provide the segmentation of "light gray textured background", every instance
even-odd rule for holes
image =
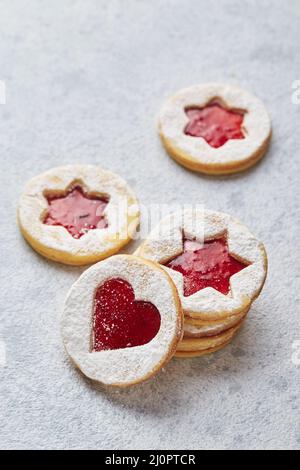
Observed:
[[[300,4],[298,0],[213,0],[77,0],[0,0],[0,77],[7,85],[7,105],[0,105],[1,219],[1,310],[0,339],[6,345],[7,365],[0,368],[1,448],[150,448],[154,449],[235,448],[300,448],[299,396],[300,370],[292,361],[293,342],[300,339],[299,314],[299,128],[300,106],[291,102],[293,80],[300,79]],[[34,175],[53,166],[75,162],[99,164],[122,175],[134,188],[142,203],[203,203],[210,208],[226,211],[240,218],[266,243],[270,264],[268,282],[247,323],[232,345],[221,352],[203,359],[174,360],[153,380],[139,387],[122,392],[102,393],[90,386],[71,365],[63,350],[59,332],[59,321],[65,295],[82,270],[48,262],[30,249],[20,236],[15,219],[18,198],[25,182]],[[168,96],[182,87],[213,80],[239,84],[263,99],[272,116],[274,133],[271,150],[260,164],[247,173],[227,178],[203,177],[183,169],[167,157],[159,142],[154,123],[160,105]]]

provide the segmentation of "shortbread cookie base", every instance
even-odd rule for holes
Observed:
[[[194,338],[186,338],[184,337],[178,346],[177,351],[200,351],[209,349],[217,347],[231,340],[235,335],[242,325],[243,321],[241,321],[238,325],[218,335],[212,337]]]
[[[248,307],[241,311],[236,314],[234,314],[230,315],[223,319],[219,320],[211,320],[213,321],[204,320],[193,318],[186,316],[185,319],[185,324],[189,326],[194,326],[199,328],[203,327],[218,326],[227,324],[229,322],[233,321],[233,322],[238,319],[241,319],[250,309],[249,305]]]
[[[163,144],[169,156],[179,164],[187,169],[209,175],[221,176],[222,175],[227,175],[245,171],[257,164],[265,155],[269,146],[271,138],[271,133],[260,147],[248,158],[242,161],[232,162],[224,164],[220,163],[201,163],[188,154],[183,152],[180,148],[175,147],[160,131],[159,133]]]
[[[246,309],[246,311],[238,315],[229,318],[223,322],[217,322],[209,324],[204,326],[200,326],[188,324],[185,317],[184,326],[184,338],[193,338],[212,337],[222,333],[229,330],[237,325],[241,324],[241,321],[245,319],[250,309]]]
[[[230,340],[226,342],[225,343],[210,349],[197,351],[177,351],[175,354],[175,358],[189,359],[190,358],[199,357],[211,354],[221,350],[231,343],[231,340]]]
[[[62,335],[66,350],[72,360],[85,376],[94,381],[108,386],[125,387],[137,384],[146,380],[158,372],[172,357],[176,351],[183,332],[183,315],[180,300],[175,286],[172,280],[159,265],[134,256],[126,255],[117,255],[94,265],[83,273],[71,289],[67,297],[62,322]],[[121,278],[129,282],[133,287],[136,299],[151,302],[158,308],[161,316],[161,325],[158,334],[147,344],[140,346],[129,348],[96,352],[91,351],[90,341],[92,325],[91,321],[95,290],[102,283],[111,278]]]
[[[116,239],[110,243],[114,246],[110,249],[102,252],[103,253],[87,254],[80,253],[78,254],[71,254],[67,251],[60,250],[60,251],[49,248],[42,244],[36,239],[30,236],[30,235],[20,223],[19,224],[20,230],[24,238],[35,251],[40,255],[52,261],[67,265],[79,266],[83,266],[96,263],[118,253],[120,250],[130,242],[131,238],[127,238],[118,242],[117,244]],[[134,219],[132,223],[135,223]]]

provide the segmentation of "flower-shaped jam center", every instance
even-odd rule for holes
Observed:
[[[184,296],[189,296],[207,287],[211,287],[226,295],[230,292],[230,277],[248,266],[234,258],[229,254],[227,240],[225,237],[213,240],[206,241],[202,244],[197,241],[189,239],[184,237],[183,242],[183,253],[166,264],[167,267],[179,272],[184,276]]]
[[[44,220],[44,224],[55,226],[62,226],[71,234],[73,238],[78,239],[90,230],[95,229],[103,229],[107,227],[108,223],[104,213],[104,211],[108,203],[108,197],[97,197],[86,194],[81,187],[77,186],[76,187],[67,192],[67,194],[62,196],[47,196],[48,206],[48,211]]]
[[[184,110],[190,121],[185,128],[184,133],[190,136],[204,138],[209,145],[214,148],[218,148],[224,145],[228,140],[235,139],[244,139],[245,137],[242,127],[244,118],[244,113],[240,111],[229,110],[225,108],[218,102],[212,102],[203,108],[193,107],[189,107]]]

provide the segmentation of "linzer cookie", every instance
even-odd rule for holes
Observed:
[[[79,265],[93,263],[114,254],[131,239],[139,222],[139,211],[137,199],[128,185],[118,176],[97,166],[89,165],[69,165],[52,169],[33,178],[26,186],[19,203],[18,218],[21,231],[24,237],[36,251],[47,258],[67,264]]]
[[[174,96],[170,98],[162,108],[159,118],[159,132],[163,143],[169,155],[182,165],[192,170],[210,174],[223,174],[239,172],[252,166],[266,153],[271,135],[271,125],[269,116],[262,102],[257,98],[246,91],[234,86],[218,84],[202,84],[181,90]]]
[[[73,361],[88,378],[106,385],[125,387],[144,381],[160,370],[174,354],[182,337],[183,314],[179,297],[174,284],[169,275],[157,264],[130,255],[117,255],[96,264],[84,272],[71,289],[66,300],[62,322],[62,330],[63,340],[67,351]]]
[[[203,352],[227,344],[241,326],[253,302],[258,296],[264,284],[267,272],[267,257],[263,244],[254,237],[247,228],[234,218],[226,214],[198,209],[191,209],[171,215],[163,219],[140,247],[136,254],[146,259],[160,263],[172,278],[178,290],[185,316],[184,333],[184,340],[177,352]]]

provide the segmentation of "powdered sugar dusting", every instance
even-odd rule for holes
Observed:
[[[271,125],[269,116],[263,104],[259,99],[242,89],[228,85],[216,84],[203,84],[190,87],[182,90],[168,100],[161,110],[159,121],[159,129],[164,139],[166,139],[171,148],[176,149],[192,161],[205,163],[205,165],[214,164],[222,164],[227,165],[238,162],[242,162],[250,158],[261,148],[267,144],[271,131]],[[219,99],[227,106],[232,109],[245,111],[243,127],[245,130],[246,138],[241,140],[229,140],[222,147],[216,148],[211,147],[204,138],[196,138],[185,134],[184,131],[189,121],[185,111],[186,107],[203,107],[217,98]]]
[[[101,259],[108,252],[122,246],[129,240],[128,227],[135,228],[139,221],[139,212],[137,199],[127,184],[118,176],[97,166],[89,165],[70,165],[54,168],[33,178],[26,186],[20,200],[18,214],[21,227],[24,234],[27,239],[40,247],[40,251],[48,251],[53,252],[61,262],[67,257],[84,261],[90,257]],[[45,225],[43,219],[48,209],[48,203],[45,194],[54,194],[66,191],[70,186],[78,184],[87,192],[99,196],[109,196],[109,202],[102,213],[108,222],[108,226],[103,229],[96,229],[88,231],[82,238],[75,239],[68,233],[64,227]]]
[[[197,226],[202,225],[205,240],[216,238],[227,235],[229,251],[232,256],[250,265],[230,278],[230,294],[226,296],[209,287],[197,292],[189,297],[184,297],[182,275],[168,268],[164,267],[173,280],[179,292],[183,308],[186,316],[205,319],[221,319],[231,315],[239,313],[249,306],[259,293],[265,281],[267,266],[266,255],[263,244],[256,239],[239,221],[226,214],[206,210],[197,212],[193,211],[193,216],[198,218]],[[181,247],[178,246],[178,240],[171,235],[167,243],[165,236],[162,244],[150,235],[138,250],[139,255],[148,259],[162,262],[182,253],[183,249],[181,240]],[[185,222],[189,220],[188,214],[192,211],[187,210],[187,215],[182,219],[182,213],[176,213],[179,229],[198,239],[198,233],[194,231],[193,226]],[[170,217],[174,218],[174,213],[161,221],[160,225],[169,226]]]
[[[64,343],[68,353],[85,375],[92,379],[106,384],[126,386],[143,380],[154,373],[169,357],[171,352],[176,349],[177,344],[181,336],[182,317],[175,291],[168,276],[159,268],[138,258],[125,255],[112,257],[93,266],[83,273],[71,289],[66,300],[62,324],[62,332]],[[133,287],[136,299],[151,302],[157,307],[161,316],[161,326],[156,336],[147,344],[126,349],[121,349],[92,352],[91,347],[92,313],[95,291],[99,285],[111,278],[121,278],[130,283]]]

